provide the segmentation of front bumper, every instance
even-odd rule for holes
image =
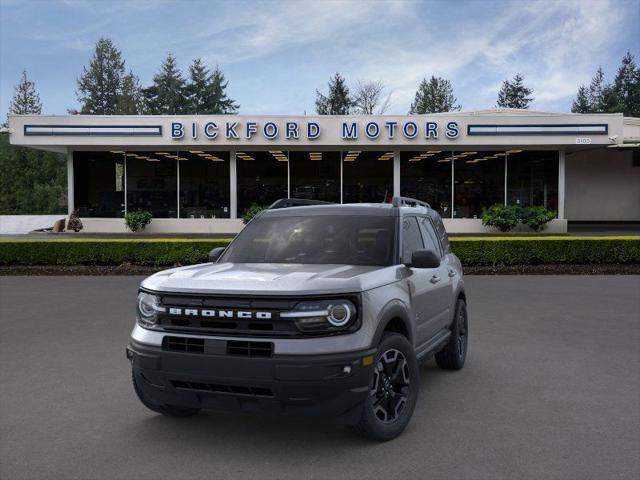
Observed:
[[[274,414],[335,417],[343,423],[354,423],[360,418],[361,406],[367,395],[374,365],[369,357],[376,354],[376,349],[337,354],[301,355],[277,355],[267,358],[167,351],[159,347],[142,344],[132,339],[127,349],[127,356],[131,362],[136,381],[143,393],[152,403],[227,411],[270,413]]]

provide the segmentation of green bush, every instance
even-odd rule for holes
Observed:
[[[7,265],[117,265],[126,264],[160,266],[185,265],[208,262],[208,253],[215,247],[226,247],[229,243],[230,239],[207,240],[191,239],[187,240],[167,239],[140,239],[136,240],[122,239],[64,239],[66,240],[0,241],[0,264]]]
[[[134,211],[126,214],[125,218],[125,222],[128,228],[133,232],[139,231],[144,229],[147,225],[151,223],[152,219],[151,213],[147,211]]]
[[[254,203],[246,210],[242,216],[243,223],[246,224],[257,215],[268,208],[267,206],[261,206]]]
[[[514,206],[494,205],[486,209],[483,209],[481,217],[483,225],[498,227],[502,232],[508,232],[517,226],[520,220],[519,211],[520,207]]]
[[[66,239],[62,240],[0,240],[0,265],[118,265],[125,264],[161,266],[186,265],[207,262],[209,251],[217,247],[226,247],[230,240],[170,239]],[[557,237],[492,237],[454,238],[450,240],[454,252],[465,265],[563,264],[640,263],[640,237]]]
[[[546,227],[547,223],[555,218],[556,218],[556,213],[548,210],[544,207],[539,206],[535,207],[527,207],[521,210],[521,222],[531,228],[536,232],[538,232]]]

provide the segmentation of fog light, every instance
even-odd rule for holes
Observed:
[[[369,355],[362,358],[362,364],[363,366],[367,366],[373,364],[374,362],[374,357],[373,355]]]

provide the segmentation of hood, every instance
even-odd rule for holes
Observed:
[[[242,264],[228,263],[212,264],[208,263],[173,269],[156,273],[143,281],[141,286],[150,290],[191,293],[281,295],[309,295],[331,293],[357,293],[395,282],[399,279],[398,266],[383,267],[377,266],[369,266],[298,264]]]

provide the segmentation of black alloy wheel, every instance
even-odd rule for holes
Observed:
[[[389,349],[381,355],[376,365],[373,384],[370,393],[372,400],[374,414],[382,423],[389,423],[395,421],[407,404],[410,386],[410,380],[409,367],[405,356],[398,349]]]

